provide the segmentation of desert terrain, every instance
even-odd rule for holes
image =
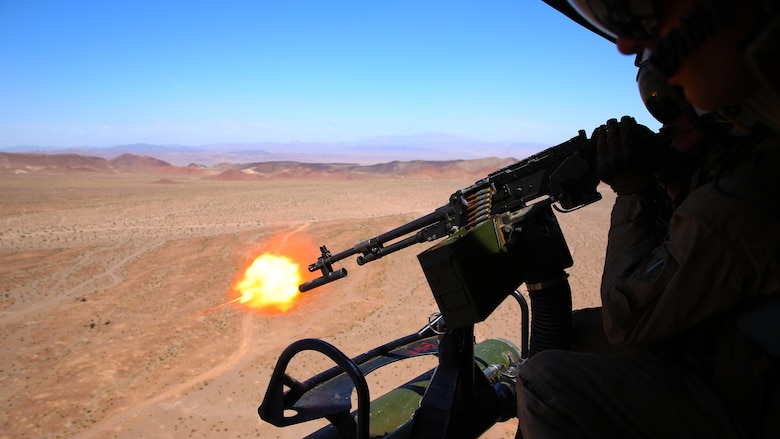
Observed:
[[[317,427],[308,424],[281,429],[263,422],[256,413],[278,356],[290,343],[303,338],[321,338],[352,356],[421,328],[436,307],[415,255],[428,247],[420,244],[359,268],[352,257],[339,264],[350,271],[346,278],[300,295],[294,308],[285,313],[254,313],[235,304],[202,314],[228,300],[228,290],[238,271],[274,237],[293,237],[311,243],[313,263],[320,245],[326,244],[334,253],[423,215],[446,203],[451,193],[474,182],[472,175],[421,170],[411,175],[384,174],[370,178],[335,178],[311,172],[286,178],[214,179],[197,172],[160,173],[154,170],[139,172],[0,172],[0,336],[4,342],[0,358],[0,438],[300,438]],[[604,201],[558,217],[576,263],[569,271],[575,309],[596,305],[612,195],[603,188]],[[510,299],[475,329],[477,341],[497,337],[520,341],[519,307]],[[369,379],[373,398],[436,365],[429,358]],[[301,380],[332,365],[314,353],[294,365]],[[495,426],[485,438],[514,438],[515,419]]]

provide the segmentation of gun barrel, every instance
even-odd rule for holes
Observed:
[[[392,240],[416,231],[438,222],[444,218],[451,212],[451,208],[449,206],[445,205],[426,215],[375,237],[374,241],[380,244],[384,244]]]
[[[347,276],[347,271],[345,268],[341,268],[341,269],[333,271],[320,277],[304,283],[300,284],[298,288],[300,292],[305,292],[312,289],[334,281],[342,278]]]

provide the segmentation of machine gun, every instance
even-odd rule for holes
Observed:
[[[343,437],[429,438],[477,437],[497,422],[514,416],[514,378],[523,361],[540,350],[568,347],[571,328],[571,294],[565,270],[574,263],[553,211],[568,212],[601,200],[592,152],[583,129],[574,138],[501,169],[452,194],[448,203],[419,218],[333,255],[324,245],[318,260],[307,267],[310,272],[321,271],[321,276],[298,286],[304,292],[347,276],[345,267],[334,271],[333,264],[354,255],[359,266],[415,244],[445,239],[417,256],[439,309],[438,318],[419,331],[351,359],[323,340],[305,339],[292,344],[281,354],[258,412],[263,420],[281,427],[325,417],[331,424],[307,437],[314,439]],[[386,364],[428,353],[438,356],[439,366],[372,402],[364,376]],[[522,349],[505,340],[490,340],[474,345],[474,324],[483,321],[510,295],[519,301],[522,313]],[[335,362],[337,366],[302,382],[286,374],[287,365],[296,354],[308,350],[320,351]],[[528,306],[517,288],[524,282],[529,292],[533,317],[530,332]],[[357,395],[357,410],[350,413],[353,389]]]
[[[601,196],[596,190],[598,179],[595,174],[595,167],[589,163],[588,139],[582,129],[576,137],[492,173],[468,187],[457,191],[450,196],[449,203],[422,217],[382,234],[359,243],[352,247],[334,255],[324,246],[320,247],[321,255],[316,262],[307,267],[310,272],[322,271],[320,277],[300,285],[299,290],[304,292],[347,276],[347,269],[333,270],[333,263],[355,255],[357,264],[362,265],[415,244],[432,241],[470,229],[492,217],[517,211],[527,206],[528,201],[537,200],[546,204],[559,203],[561,211],[570,211],[599,200]]]

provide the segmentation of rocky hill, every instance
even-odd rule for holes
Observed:
[[[149,156],[141,156],[128,153],[125,153],[109,161],[114,166],[118,168],[132,169],[145,168],[145,169],[156,168],[167,166],[173,166],[169,163]]]
[[[97,157],[74,154],[27,154],[5,153],[0,152],[0,173],[7,174],[52,173],[60,174],[70,172],[113,172],[115,169],[111,162],[105,159]]]

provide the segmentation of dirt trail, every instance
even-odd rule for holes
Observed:
[[[77,439],[83,439],[95,437],[103,437],[106,431],[121,428],[123,421],[136,417],[147,411],[163,411],[178,403],[179,401],[163,406],[166,401],[176,398],[180,401],[185,392],[198,386],[205,382],[211,381],[222,377],[255,359],[259,353],[250,351],[249,347],[254,345],[259,321],[256,316],[249,314],[244,314],[241,319],[241,337],[239,346],[230,356],[222,360],[214,367],[204,372],[147,399],[125,411],[110,416],[100,421],[87,430],[79,433],[72,438]],[[307,228],[309,224],[305,223],[283,235],[280,240],[283,244],[292,236],[299,233]],[[123,260],[128,260],[139,254],[138,250]],[[113,268],[118,268],[120,264],[115,264]]]
[[[173,398],[181,396],[186,390],[197,386],[206,381],[219,377],[236,368],[245,358],[249,352],[248,348],[253,342],[256,324],[252,315],[245,315],[242,319],[241,341],[238,349],[229,357],[221,362],[215,367],[205,372],[154,396],[127,410],[104,419],[100,421],[87,430],[74,435],[72,439],[83,439],[95,437],[105,437],[105,431],[119,427],[124,420],[137,416],[148,410],[153,410],[161,403]]]
[[[127,264],[153,251],[165,243],[167,239],[155,239],[146,242],[132,251],[108,263],[103,262],[101,272],[74,285],[69,286],[59,294],[40,300],[31,301],[27,306],[17,306],[10,310],[0,311],[0,323],[5,324],[15,324],[27,319],[32,315],[49,310],[68,301],[73,301],[76,296],[83,296],[87,292],[95,290],[97,284],[101,290],[115,287],[125,280],[120,273]],[[79,257],[77,262],[68,269],[55,275],[59,278],[68,277],[89,265],[94,264],[96,259],[102,260],[102,252],[88,251]],[[37,284],[47,281],[56,281],[55,278],[45,277],[36,280]]]

